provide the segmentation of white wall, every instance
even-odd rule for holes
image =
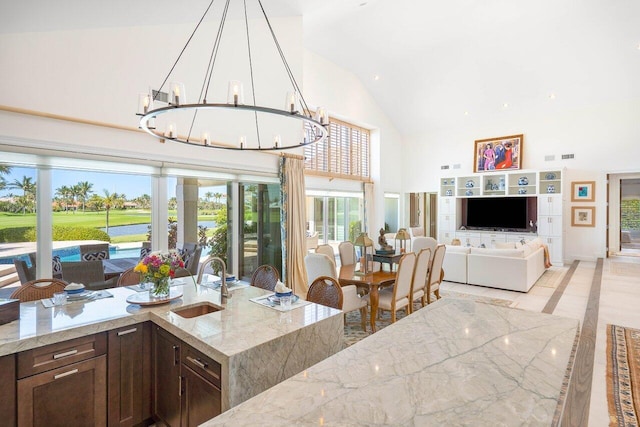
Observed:
[[[374,181],[375,205],[375,216],[369,217],[369,230],[377,230],[384,225],[384,192],[402,192],[402,160],[403,142],[399,132],[380,109],[355,75],[339,67],[333,63],[305,49],[304,56],[304,90],[305,96],[312,100],[316,106],[326,106],[331,114],[339,118],[372,130],[372,143],[371,174]]]
[[[0,105],[15,107],[135,128],[139,125],[136,114],[138,94],[159,87],[192,30],[193,24],[30,33],[0,34],[0,53],[3,59],[3,77],[0,81]],[[264,154],[241,153],[193,147],[170,142],[161,144],[149,135],[4,112],[0,112],[0,144],[61,148],[65,150],[107,153],[167,161],[179,161],[210,166],[231,167],[277,173],[277,157]],[[283,108],[288,85],[285,71],[270,40],[262,32],[252,42],[258,104]],[[211,26],[206,37],[195,38],[170,80],[185,82],[188,99],[193,103],[200,89],[214,33]],[[246,59],[241,58],[241,48],[246,42],[234,45],[223,41],[216,69],[216,78],[221,84],[212,89],[208,102],[226,102],[227,81],[233,78],[241,79],[245,86],[245,102],[249,102],[248,90],[250,81]],[[296,17],[271,19],[290,66],[300,83],[302,79],[302,18]],[[213,123],[212,138],[230,128],[232,123]],[[228,41],[239,35],[242,30],[236,23],[228,25]],[[291,129],[300,129],[300,122],[291,119]]]
[[[405,192],[426,192],[438,190],[438,178],[447,175],[467,175],[473,172],[473,140],[524,133],[523,169],[544,169],[567,168],[564,191],[565,195],[565,229],[564,252],[565,260],[588,259],[605,256],[606,238],[606,173],[640,171],[640,128],[638,120],[640,109],[640,100],[623,103],[587,106],[579,109],[563,110],[550,104],[548,113],[541,112],[536,115],[520,116],[515,112],[505,112],[503,119],[479,122],[471,116],[461,116],[460,125],[423,135],[415,135],[407,138],[407,148],[403,159]],[[596,201],[592,203],[571,203],[570,198],[570,181],[596,181]],[[596,228],[571,227],[571,205],[590,205],[596,207]],[[441,165],[459,165],[460,169],[440,170]],[[575,159],[561,160],[561,154],[575,154]],[[547,155],[555,155],[555,161],[544,161]]]

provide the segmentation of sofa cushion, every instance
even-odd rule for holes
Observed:
[[[481,248],[471,248],[470,254],[483,255],[500,256],[505,257],[520,258],[524,258],[524,249],[503,249]]]
[[[495,246],[496,249],[514,249],[517,247],[516,246],[515,242],[495,242],[494,246]]]
[[[535,238],[527,242],[526,245],[530,246],[534,251],[541,247],[542,247],[542,242],[540,238],[538,237]]]
[[[420,237],[425,235],[424,231],[424,227],[420,226],[418,227],[410,227],[409,230],[412,238],[413,237]]]
[[[452,245],[446,245],[446,253],[462,253],[467,254],[469,253],[471,248],[469,247],[460,246]]]

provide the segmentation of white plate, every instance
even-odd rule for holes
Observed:
[[[86,299],[92,296],[94,292],[89,290],[82,291],[84,292],[73,294],[67,294],[67,300],[72,301],[77,300]]]
[[[166,298],[159,298],[151,296],[149,292],[142,292],[131,295],[127,297],[126,301],[131,304],[136,304],[142,306],[164,304],[183,296],[182,290],[173,288],[175,289],[170,289],[170,295]]]

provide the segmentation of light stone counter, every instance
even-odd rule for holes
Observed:
[[[185,296],[168,304],[144,307],[127,303],[126,298],[136,292],[122,287],[107,290],[115,297],[86,302],[75,302],[61,307],[45,308],[40,301],[21,303],[20,320],[0,326],[0,356],[146,321],[151,321],[222,364],[222,408],[226,410],[341,350],[343,343],[343,317],[340,311],[315,304],[308,304],[285,313],[254,303],[248,299],[268,293],[262,289],[249,287],[234,290],[232,298],[221,304],[219,291],[190,284],[181,286]],[[170,310],[206,301],[224,308],[220,311],[189,319],[181,317]]]
[[[390,425],[396,426],[457,425],[489,426],[554,425],[561,412],[561,390],[572,365],[574,344],[578,336],[578,321],[550,315],[529,312],[461,299],[446,298],[426,307],[234,408],[207,422],[203,426],[280,426],[284,425],[307,426],[330,425],[355,426]]]

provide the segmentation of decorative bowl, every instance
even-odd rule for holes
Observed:
[[[556,175],[553,173],[547,173],[546,175],[546,179],[548,180],[552,180],[556,179]]]
[[[288,296],[292,296],[293,294],[293,292],[291,291],[283,293],[277,292],[275,292],[275,296],[279,298],[282,297]]]
[[[64,288],[65,293],[69,294],[67,295],[79,294],[85,291],[85,286],[82,284],[71,283]]]
[[[525,176],[518,178],[518,185],[528,185],[528,178]]]
[[[468,180],[465,184],[466,187],[469,188],[473,188],[474,186],[474,182],[472,180]]]
[[[522,188],[518,190],[518,194],[525,194],[527,193],[527,189],[526,188]]]

